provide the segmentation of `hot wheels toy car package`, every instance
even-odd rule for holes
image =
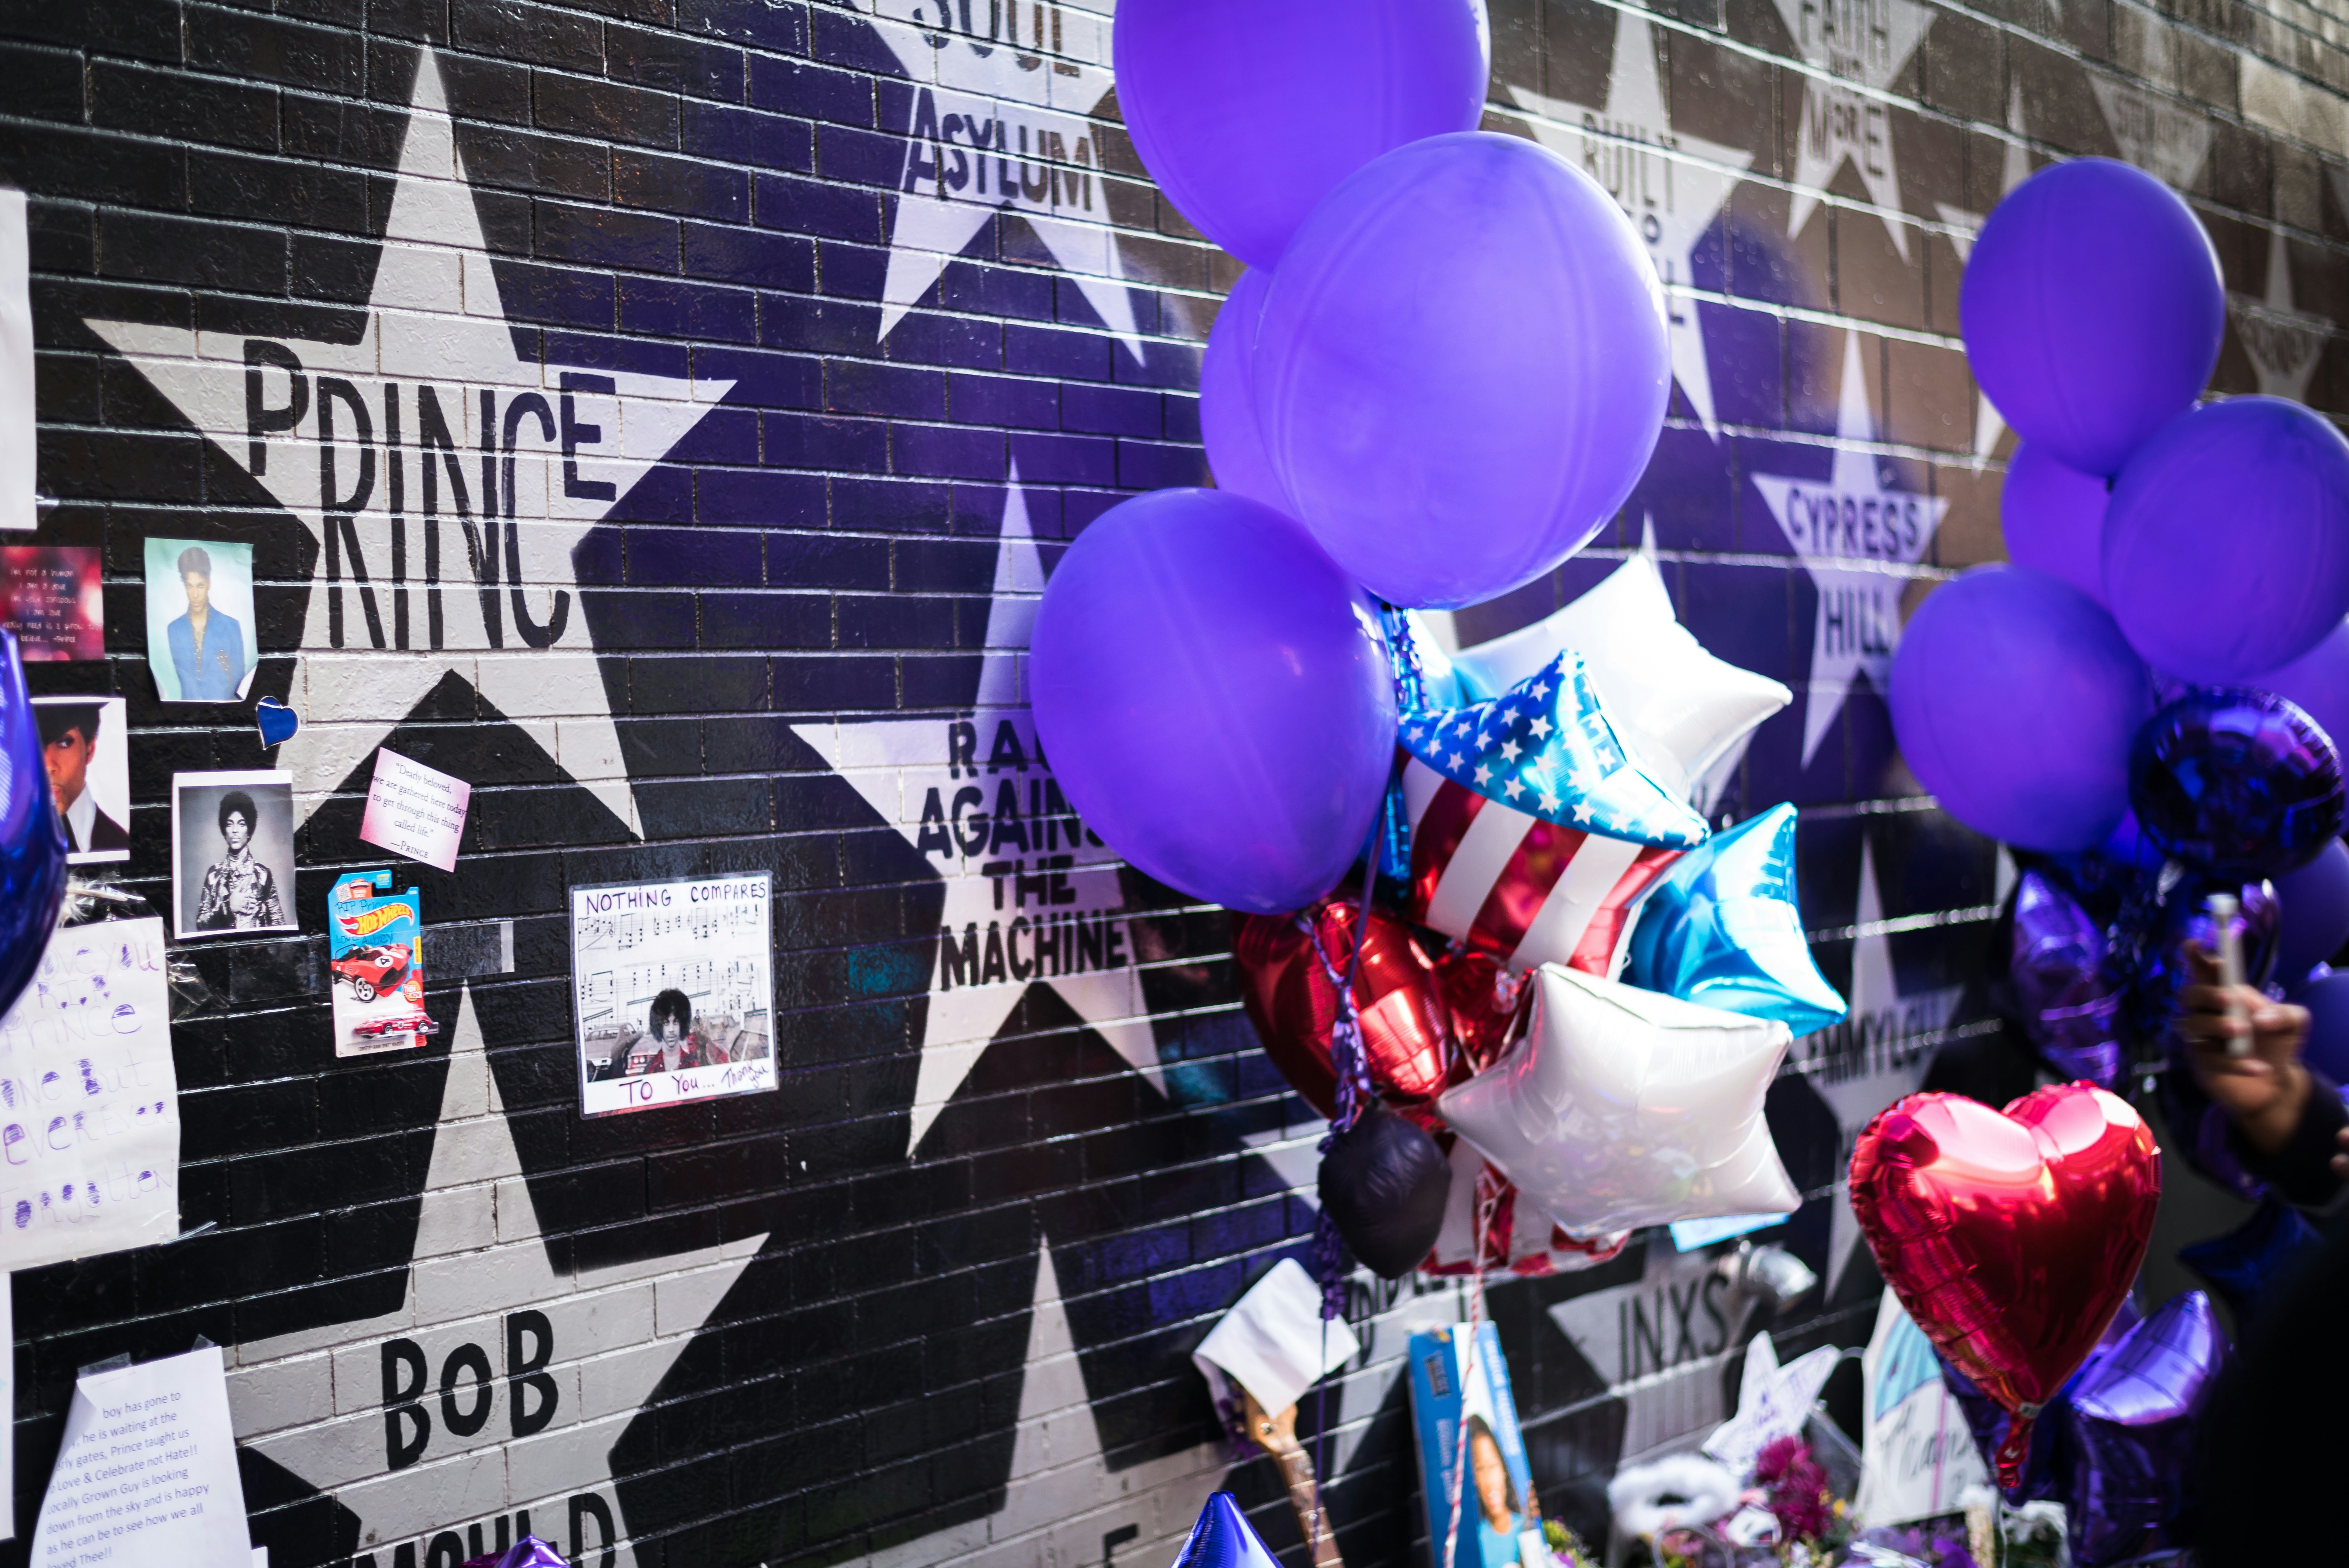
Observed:
[[[419,1046],[438,1028],[424,1009],[419,894],[417,887],[391,894],[392,872],[388,869],[347,874],[335,883],[327,895],[335,1045],[337,1056],[355,1056]]]

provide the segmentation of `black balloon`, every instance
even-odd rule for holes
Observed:
[[[2130,801],[2144,833],[2166,854],[2221,880],[2278,876],[2312,861],[2343,830],[2344,804],[2341,760],[2331,739],[2301,708],[2282,697],[2247,688],[2195,690],[2159,710],[2138,730],[2130,757]]]
[[[1450,1183],[1449,1163],[1429,1131],[1373,1101],[1352,1127],[1337,1133],[1319,1163],[1319,1193],[1322,1208],[1354,1256],[1382,1278],[1401,1278],[1429,1256],[1442,1225]]]

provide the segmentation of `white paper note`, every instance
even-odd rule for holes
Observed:
[[[223,1353],[216,1346],[204,1346],[181,1356],[83,1376],[76,1385],[61,1448],[41,1508],[30,1560],[38,1568],[89,1568],[169,1563],[174,1568],[250,1568],[254,1560],[248,1532],[225,1387]]]
[[[161,920],[102,922],[59,931],[52,937],[36,975],[0,1023],[0,1267],[11,1271],[173,1239],[179,1233],[177,1190],[180,1137]]]
[[[470,802],[471,784],[380,747],[358,837],[367,841],[448,872],[454,870]]]
[[[29,297],[29,263],[26,194],[19,190],[0,190],[0,530],[30,530],[36,526],[34,334]]]

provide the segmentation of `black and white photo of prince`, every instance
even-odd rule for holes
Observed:
[[[293,830],[290,778],[281,773],[176,774],[173,780],[173,833],[179,934],[184,937],[236,932],[293,929]]]
[[[225,853],[206,868],[197,906],[195,925],[203,930],[262,929],[287,924],[274,875],[252,853],[252,844],[259,813],[251,794],[233,789],[222,797],[218,810],[218,829]]]

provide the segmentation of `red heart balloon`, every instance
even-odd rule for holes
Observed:
[[[1848,1168],[1851,1202],[1883,1276],[1912,1319],[1946,1358],[2016,1417],[1997,1456],[2002,1485],[2013,1485],[2038,1408],[2056,1394],[2097,1343],[2135,1280],[2149,1241],[2160,1188],[2159,1153],[2149,1129],[2127,1102],[2085,1082],[2037,1089],[1998,1110],[1952,1093],[1911,1094],[1879,1114],[1859,1136]]]

